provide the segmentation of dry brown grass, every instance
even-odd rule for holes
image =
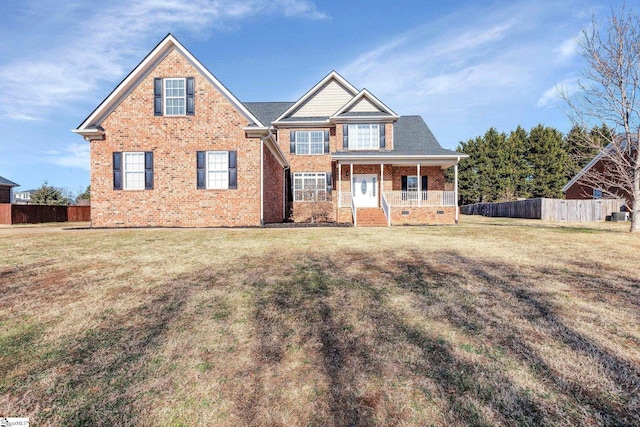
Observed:
[[[61,230],[50,227],[0,228],[0,416],[29,416],[33,425],[616,425],[640,425],[640,239],[627,233],[625,224],[561,225],[533,221],[463,217],[459,227],[411,227],[386,228]]]

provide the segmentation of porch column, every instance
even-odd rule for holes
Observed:
[[[383,187],[384,189],[383,184],[384,168],[382,163],[381,162],[381,167],[380,172],[381,170],[380,181],[380,189],[381,199],[382,201]]]
[[[351,162],[350,167],[350,189],[351,193],[350,193],[353,198],[353,190],[354,192],[353,183],[353,165]]]
[[[420,163],[418,163],[417,166],[417,175],[418,195],[418,206],[422,205],[421,204],[421,197],[422,199],[421,191],[422,193],[421,184],[421,177],[420,173],[421,173],[420,167]]]
[[[458,156],[456,164],[454,166],[454,195],[456,211],[455,212],[455,223],[457,224],[459,219],[458,192],[458,163],[460,159]]]
[[[342,163],[338,162],[338,184],[339,182],[338,191],[339,198],[338,203],[338,207],[341,208],[342,206],[342,195],[341,197],[342,192],[342,188],[341,177],[342,176],[341,171],[341,164]]]

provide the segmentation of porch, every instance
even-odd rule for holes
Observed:
[[[335,166],[337,179],[335,194],[337,201],[337,221],[342,222],[351,222],[356,226],[372,226],[454,224],[458,223],[457,190],[457,162],[434,164],[430,161],[428,164],[418,163],[414,165],[398,164],[370,164],[337,162]],[[454,182],[448,184],[449,189],[445,189],[444,169],[454,165]]]

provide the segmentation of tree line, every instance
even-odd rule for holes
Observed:
[[[611,131],[604,125],[590,129],[575,125],[566,136],[555,128],[540,124],[527,131],[521,125],[509,133],[501,132],[492,127],[484,135],[459,143],[456,150],[470,156],[459,164],[459,199],[461,205],[482,202],[494,202],[537,197],[563,198],[562,187],[596,155],[599,150],[592,143],[595,138],[601,147],[605,146],[610,139]]]

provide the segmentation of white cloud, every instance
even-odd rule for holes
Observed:
[[[49,42],[52,46],[45,51],[25,51],[22,56],[0,65],[0,78],[3,82],[3,89],[0,93],[0,115],[15,120],[35,120],[44,118],[56,108],[63,108],[72,102],[96,92],[97,86],[106,81],[112,82],[126,73],[122,64],[129,64],[146,53],[149,40],[156,40],[165,35],[167,28],[202,35],[216,29],[226,29],[244,19],[262,14],[275,14],[300,17],[307,19],[326,19],[327,15],[317,10],[315,4],[308,0],[145,0],[134,2],[118,0],[94,9],[79,10],[78,4],[71,3],[57,8],[58,16],[69,15],[68,22],[83,21],[76,29],[68,32],[62,31],[58,39]]]
[[[43,159],[44,162],[57,165],[62,167],[77,168],[86,170],[90,170],[90,158],[89,160],[90,148],[89,143],[71,143],[62,150],[51,150],[43,152],[45,156]]]
[[[563,41],[561,45],[553,50],[557,55],[556,61],[564,61],[570,58],[579,54],[580,48],[580,42],[582,39],[582,33]]]
[[[576,78],[567,78],[544,91],[543,93],[537,102],[537,107],[544,108],[552,106],[555,106],[565,98],[569,98],[581,88]]]
[[[339,69],[345,77],[357,86],[366,87],[400,114],[421,114],[438,135],[443,135],[444,145],[451,147],[453,142],[482,133],[491,126],[507,126],[527,125],[526,121],[541,121],[547,118],[536,107],[556,105],[558,100],[553,89],[546,89],[575,67],[574,58],[579,40],[578,31],[583,22],[581,18],[572,17],[570,13],[575,4],[562,5],[521,1],[499,3],[492,6],[474,6],[458,9],[450,15],[396,36],[393,42],[385,44],[362,54]],[[470,131],[472,126],[480,129]]]

